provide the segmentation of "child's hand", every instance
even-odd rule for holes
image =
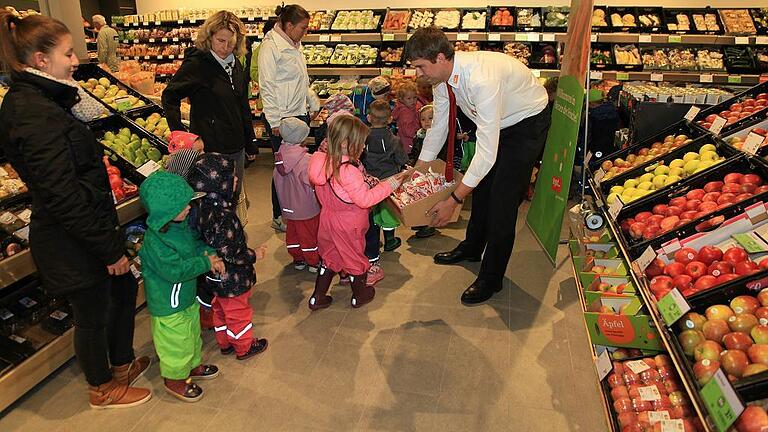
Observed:
[[[254,250],[255,254],[257,260],[263,260],[266,254],[267,249],[266,245],[261,245],[263,246],[260,246]]]
[[[411,172],[407,170],[408,171],[403,171],[388,178],[387,180],[390,184],[392,187],[392,189],[396,189],[398,187],[406,180],[407,180],[410,175]]]
[[[211,271],[217,274],[222,274],[226,272],[225,264],[222,259],[216,255],[207,255],[210,262]]]

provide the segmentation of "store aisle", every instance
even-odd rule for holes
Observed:
[[[442,229],[442,235],[424,240],[409,239],[410,229],[397,229],[404,242],[399,250],[382,255],[386,278],[378,284],[376,301],[360,310],[350,309],[348,287],[333,287],[334,304],[329,309],[311,314],[305,305],[313,286],[313,275],[286,267],[290,260],[281,239],[269,226],[271,211],[268,185],[272,170],[271,155],[264,155],[247,170],[246,185],[251,203],[248,230],[251,245],[268,244],[267,260],[256,264],[259,282],[253,294],[255,335],[271,339],[268,352],[245,363],[219,354],[211,332],[203,333],[206,358],[222,367],[222,377],[202,384],[207,395],[199,404],[182,404],[164,393],[156,363],[137,384],[153,387],[155,398],[143,406],[127,410],[90,411],[79,367],[72,360],[23,398],[0,418],[0,430],[97,431],[173,431],[177,430],[258,431],[364,430],[409,431],[606,431],[573,277],[563,247],[557,271],[552,269],[520,217],[519,236],[503,292],[485,305],[468,309],[457,301],[479,265],[439,267],[431,263],[433,253],[451,248],[464,229]],[[137,315],[137,353],[154,355],[146,311]]]

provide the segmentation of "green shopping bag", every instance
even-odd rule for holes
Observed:
[[[475,153],[476,142],[464,141],[462,144],[462,156],[460,172],[466,172]]]

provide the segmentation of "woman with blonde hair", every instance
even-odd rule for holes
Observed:
[[[245,201],[241,198],[245,153],[256,154],[253,149],[255,136],[252,125],[251,112],[248,101],[248,83],[244,68],[239,59],[246,53],[245,38],[245,27],[238,17],[230,12],[222,10],[209,17],[200,28],[194,46],[187,49],[183,63],[163,92],[162,103],[171,130],[186,130],[181,122],[180,103],[182,99],[189,98],[191,107],[190,118],[190,132],[199,135],[206,151],[219,153],[235,163],[238,183],[234,198],[238,203]]]

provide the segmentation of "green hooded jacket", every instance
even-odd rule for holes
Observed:
[[[139,252],[141,260],[145,292],[149,311],[152,316],[167,316],[181,311],[193,305],[196,297],[196,277],[210,271],[210,262],[206,255],[214,255],[215,251],[204,244],[189,226],[187,220],[180,222],[172,221],[189,204],[194,194],[192,188],[178,175],[159,171],[149,176],[142,184],[139,190],[141,202],[148,213],[147,222],[148,228],[144,237],[144,242]],[[167,229],[164,233],[160,230],[167,225]]]

